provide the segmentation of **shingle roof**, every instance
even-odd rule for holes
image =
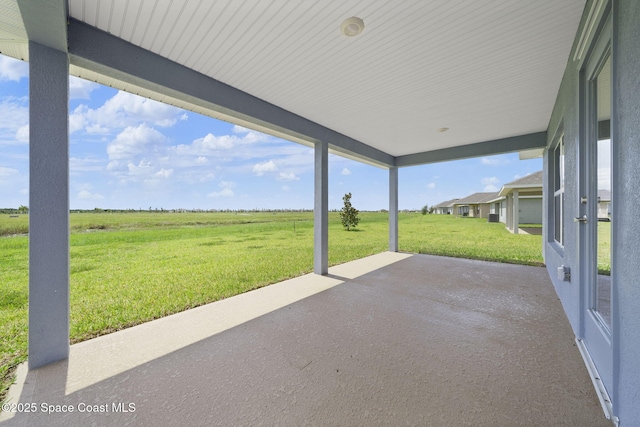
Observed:
[[[459,199],[456,198],[454,199],[448,200],[440,203],[434,206],[436,208],[443,208],[451,206],[455,202]]]
[[[477,192],[479,193],[474,193],[464,198],[460,199],[455,202],[456,205],[475,204],[479,204],[486,203],[491,200],[496,198],[499,194],[496,192]]]
[[[505,187],[512,187],[514,188],[524,186],[538,186],[536,185],[543,186],[543,171],[539,171],[534,173],[533,173],[526,176],[510,182],[505,184]]]

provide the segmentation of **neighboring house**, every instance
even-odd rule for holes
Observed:
[[[455,198],[441,203],[434,206],[434,213],[437,214],[444,214],[448,215],[453,214],[453,207],[454,203],[459,199]]]
[[[454,208],[454,214],[458,216],[479,217],[487,218],[490,212],[490,207],[489,200],[495,199],[498,193],[492,192],[478,192],[464,198],[456,200],[453,206]]]
[[[543,170],[505,184],[497,194],[497,197],[489,201],[491,208],[491,213],[499,215],[499,221],[505,224],[509,230],[518,233],[519,224],[542,224],[542,204]],[[514,215],[515,211],[519,214]]]
[[[598,190],[598,220],[605,221],[610,221],[611,217],[611,190]]]

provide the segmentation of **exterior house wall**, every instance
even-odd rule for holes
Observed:
[[[613,2],[613,24],[614,28],[613,59],[614,87],[622,88],[614,92],[613,103],[613,133],[617,146],[617,175],[613,179],[612,211],[614,256],[612,268],[614,280],[613,288],[614,332],[614,345],[618,344],[614,354],[614,376],[617,376],[618,384],[614,405],[623,427],[640,423],[640,357],[640,340],[637,335],[640,330],[640,287],[637,279],[640,275],[640,248],[637,243],[640,239],[640,224],[637,220],[637,213],[640,206],[640,173],[639,169],[640,161],[640,89],[640,25],[640,3],[636,0],[621,0]]]
[[[600,202],[598,205],[598,218],[610,218],[610,202],[606,201],[608,202]]]
[[[499,221],[506,224],[507,218],[507,208],[506,201],[504,200],[500,202]]]
[[[519,198],[519,224],[542,224],[542,198]]]
[[[640,247],[636,244],[640,239],[640,224],[637,220],[637,212],[640,205],[640,175],[639,171],[640,157],[640,78],[640,25],[640,3],[636,0],[612,0],[613,33],[612,38],[612,67],[614,91],[612,97],[612,133],[614,143],[612,189],[612,252],[612,307],[613,389],[609,391],[612,398],[614,415],[619,418],[620,426],[638,425],[640,421],[640,355],[640,287],[637,280],[640,275]],[[580,216],[579,172],[580,118],[580,101],[584,99],[584,94],[580,93],[580,65],[571,52],[547,131],[548,144],[544,154],[544,197],[543,201],[545,216],[544,249],[545,263],[554,286],[576,336],[581,339],[581,285],[585,279],[581,275],[579,226],[572,218]],[[552,145],[560,134],[564,134],[565,174],[563,227],[564,231],[564,247],[554,241]],[[572,269],[570,282],[558,279],[557,268],[563,265]],[[582,33],[592,1],[588,0],[575,41]]]
[[[479,205],[479,217],[484,218],[488,218],[489,214],[491,211],[491,204],[487,203],[484,203]]]

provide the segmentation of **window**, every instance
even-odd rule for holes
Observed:
[[[563,245],[564,239],[563,221],[564,213],[564,146],[563,135],[560,137],[556,147],[553,153],[554,187],[554,239],[561,245]]]

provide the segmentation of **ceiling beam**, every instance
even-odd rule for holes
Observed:
[[[332,150],[378,166],[386,167],[395,165],[395,158],[388,154],[251,95],[121,39],[76,20],[70,18],[68,32],[70,63],[81,68],[155,92],[161,95],[168,96],[193,105],[208,109],[245,123],[253,123],[260,128],[280,136],[288,137],[295,141],[303,140],[311,144],[321,141],[326,141]]]
[[[453,147],[400,156],[396,157],[396,166],[401,167],[411,166],[463,159],[477,157],[507,153],[537,148],[545,148],[547,141],[546,132],[534,133],[495,140]]]
[[[66,0],[18,0],[18,4],[29,41],[37,43],[62,52],[67,52],[67,20],[68,12]]]

